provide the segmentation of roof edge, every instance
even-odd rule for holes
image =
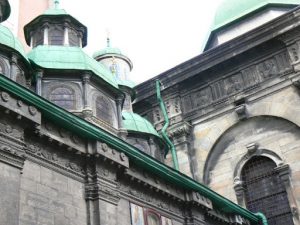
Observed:
[[[24,101],[37,107],[47,119],[58,122],[58,124],[62,124],[67,128],[80,135],[91,139],[103,141],[115,148],[119,151],[124,153],[137,164],[146,169],[151,171],[159,176],[184,188],[196,191],[209,198],[217,208],[228,213],[235,213],[253,222],[257,223],[260,219],[258,216],[227,199],[210,189],[204,185],[197,182],[191,178],[181,173],[149,156],[148,156],[124,141],[112,135],[98,127],[70,113],[39,96],[33,92],[16,83],[2,75],[0,75],[0,88],[11,93]]]

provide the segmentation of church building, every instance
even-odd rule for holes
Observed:
[[[112,46],[108,37],[106,47],[89,56],[82,50],[87,44],[87,27],[59,6],[59,1],[55,0],[51,5],[40,3],[35,10],[43,12],[33,16],[20,11],[19,25],[30,18],[23,28],[24,41],[16,38],[10,28],[0,25],[0,224],[15,225],[247,225],[299,224],[300,184],[300,116],[300,30],[300,0],[292,0],[225,0],[219,8],[203,53],[137,86],[129,78],[134,63],[119,49]],[[6,21],[14,9],[9,0],[0,0],[0,23]],[[26,52],[21,41],[27,44]]]

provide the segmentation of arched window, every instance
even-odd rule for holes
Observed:
[[[63,45],[64,38],[64,34],[63,30],[57,29],[51,29],[49,32],[49,40],[51,45]]]
[[[111,125],[113,124],[113,111],[111,103],[110,104],[109,100],[102,96],[100,96],[96,98],[96,117],[106,122]]]
[[[292,219],[292,215],[288,200],[286,191],[284,185],[281,181],[278,173],[275,169],[276,165],[272,160],[266,157],[260,156],[255,156],[248,161],[244,166],[242,170],[242,180],[244,185],[245,193],[245,200],[246,206],[250,211],[255,212],[261,212],[265,214],[268,220],[269,225],[275,225],[279,224],[290,225],[294,224]]]
[[[57,87],[51,91],[49,98],[50,101],[59,106],[65,109],[70,110],[74,110],[75,108],[75,94],[73,89],[66,87]]]
[[[148,210],[146,214],[146,221],[147,225],[160,225],[160,218],[158,214],[157,216],[157,214],[153,212]]]

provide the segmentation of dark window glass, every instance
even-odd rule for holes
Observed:
[[[43,45],[43,36],[42,31],[41,33],[40,31],[36,33],[34,37],[35,43],[34,42],[34,47],[38,46],[39,45]]]
[[[49,34],[50,39],[49,37],[50,43],[52,45],[63,45],[64,37],[64,32],[62,30],[54,29],[52,30],[50,30],[50,36]]]
[[[75,109],[75,95],[73,90],[69,88],[64,87],[60,87],[55,89],[51,92],[51,93],[49,98],[51,102],[63,108],[68,110],[72,110]]]
[[[265,214],[268,220],[269,225],[290,225],[294,224],[292,219],[292,215],[288,200],[286,191],[284,186],[280,180],[279,175],[274,169],[276,165],[273,161],[265,157],[254,157],[246,163],[242,171],[242,179],[244,183],[246,205],[249,210],[253,212],[261,212]]]
[[[79,46],[79,39],[76,32],[72,30],[69,32],[69,45],[72,46]]]
[[[96,102],[96,116],[100,119],[106,122],[111,125],[112,125],[113,121],[113,112],[111,104],[108,100],[103,97],[97,97]]]

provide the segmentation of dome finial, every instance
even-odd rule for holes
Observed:
[[[54,5],[55,9],[58,9],[59,7],[59,2],[60,4],[59,0],[54,0]]]
[[[110,48],[111,47],[110,44],[110,33],[109,29],[106,30],[107,36],[107,47]]]

